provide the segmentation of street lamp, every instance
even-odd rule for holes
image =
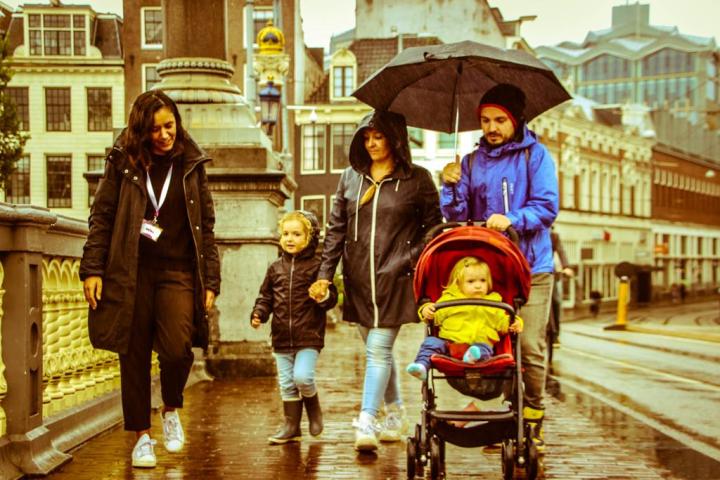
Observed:
[[[273,126],[277,123],[280,101],[280,92],[274,85],[272,81],[268,81],[267,85],[259,92],[259,95],[261,107],[261,123],[267,126],[267,135],[270,136],[272,135]]]

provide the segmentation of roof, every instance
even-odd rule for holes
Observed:
[[[350,45],[349,49],[356,57],[358,67],[357,78],[357,85],[362,84],[368,77],[395,57],[399,51],[399,45],[402,40],[402,48],[405,48],[428,45],[436,45],[442,43],[440,39],[434,36],[420,37],[403,35],[402,38],[395,37],[391,38],[362,39],[356,40]]]
[[[94,21],[89,26],[89,36],[90,44],[100,50],[103,58],[114,59],[122,58],[123,54],[121,37],[123,23],[120,17],[114,14],[102,13],[104,14],[97,14]],[[20,45],[24,43],[24,16],[16,14],[12,18],[8,27],[9,49],[11,53]],[[77,7],[80,5],[73,5],[70,7]]]
[[[434,36],[409,36],[403,35],[402,40],[396,37],[388,38],[378,38],[354,40],[348,48],[356,57],[357,67],[357,86],[361,85],[367,78],[397,55],[401,40],[402,48],[407,48],[426,45],[434,45],[442,43],[440,39]],[[305,99],[308,104],[325,104],[330,103],[330,87],[329,74],[326,70],[322,83]]]

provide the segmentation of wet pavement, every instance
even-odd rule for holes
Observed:
[[[157,440],[158,467],[149,471],[130,468],[129,455],[134,442],[133,435],[116,428],[72,452],[74,460],[49,477],[54,480],[115,479],[372,479],[405,479],[405,442],[382,445],[377,455],[359,455],[352,449],[353,435],[351,419],[359,412],[364,361],[360,338],[352,326],[342,322],[328,332],[325,349],[320,356],[317,376],[325,420],[325,432],[317,440],[305,434],[302,443],[270,447],[265,440],[280,423],[281,405],[274,378],[223,380],[199,383],[187,389],[185,407],[181,413],[187,439],[184,451],[173,455],[166,453],[162,446],[158,413],[153,416],[153,435]],[[551,388],[560,399],[548,399],[546,425],[547,452],[544,461],[544,479],[718,479],[692,470],[692,466],[672,464],[678,449],[669,442],[602,403],[553,382]],[[502,479],[499,454],[447,445],[447,478]],[[403,327],[397,342],[396,358],[401,367],[411,361],[424,333],[420,324]],[[418,421],[421,402],[420,382],[402,372],[401,388],[411,422]],[[460,409],[469,401],[443,384],[438,390],[440,407]],[[711,475],[720,470],[711,463]]]

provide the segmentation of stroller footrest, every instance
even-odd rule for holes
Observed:
[[[434,410],[427,413],[431,416],[430,417],[438,420],[449,421],[490,421],[488,422],[513,420],[515,413],[509,410],[499,411],[483,411],[477,412],[469,411],[442,411]]]

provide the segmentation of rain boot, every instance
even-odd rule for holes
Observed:
[[[303,403],[301,399],[289,401],[284,401],[283,406],[285,423],[274,435],[268,438],[269,444],[282,444],[290,442],[296,442],[301,440],[301,433],[300,424],[302,413]]]
[[[530,428],[530,437],[535,444],[538,452],[543,452],[545,448],[544,435],[542,424],[544,416],[544,409],[537,409],[527,406],[523,408],[523,419]]]
[[[320,406],[318,394],[317,393],[311,397],[303,397],[303,401],[307,413],[309,424],[309,431],[312,436],[317,436],[321,434],[323,430],[323,423],[321,407]]]

